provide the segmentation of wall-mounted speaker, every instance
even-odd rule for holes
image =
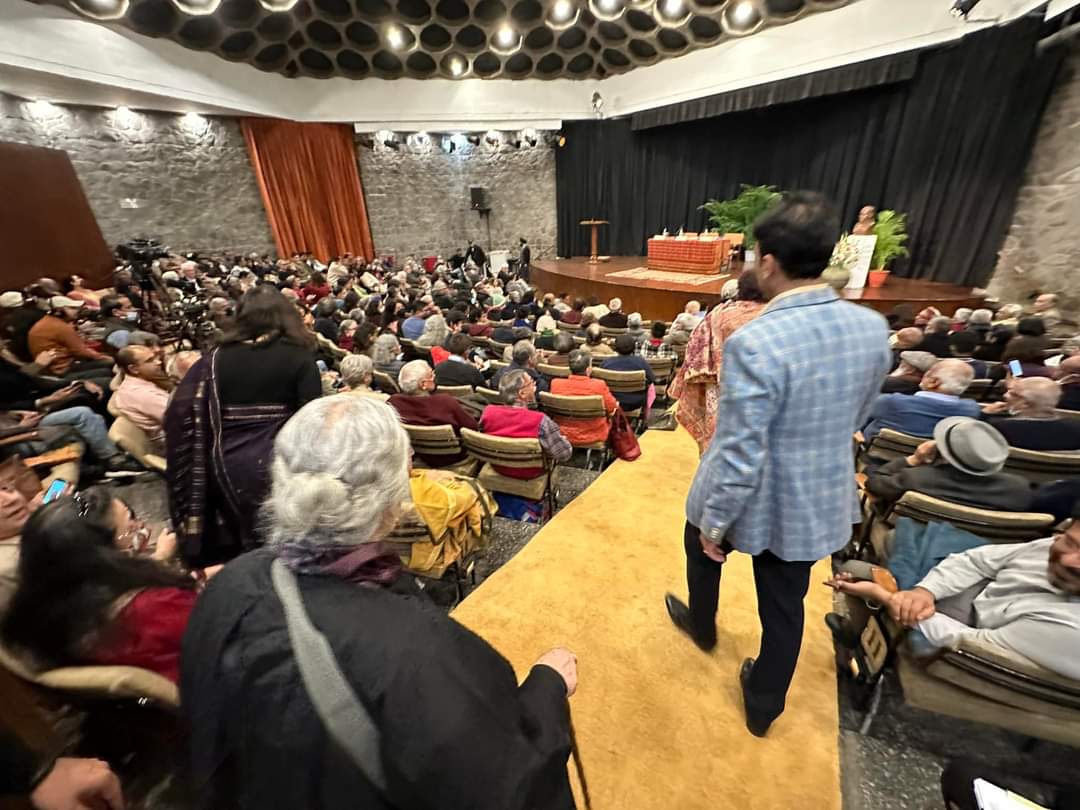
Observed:
[[[481,186],[470,186],[471,209],[477,211],[485,211],[490,210],[489,202],[486,189]]]

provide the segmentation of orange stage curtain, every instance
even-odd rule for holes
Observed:
[[[351,126],[343,124],[304,123],[276,119],[241,118],[241,127],[258,181],[279,256],[287,258],[298,252],[308,251],[323,262],[347,252],[371,260],[375,254],[357,163]]]

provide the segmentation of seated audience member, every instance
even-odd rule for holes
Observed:
[[[484,410],[480,421],[483,432],[495,436],[514,438],[537,438],[546,455],[557,462],[566,461],[572,455],[573,447],[560,431],[559,426],[548,416],[530,408],[536,401],[537,388],[532,378],[520,368],[503,374],[499,386],[500,397],[505,405],[488,405]],[[495,471],[509,477],[524,479],[534,478],[543,473],[543,468],[516,468],[496,466]]]
[[[684,309],[684,313],[699,321],[703,318],[705,313],[702,310],[701,303],[695,300],[690,300],[686,305]]]
[[[549,384],[547,379],[536,370],[539,359],[535,346],[529,340],[520,340],[511,345],[511,360],[510,365],[499,370],[491,379],[491,384],[496,390],[500,387],[502,376],[510,370],[519,369],[525,371],[536,383],[538,391],[547,391]]]
[[[176,385],[183,380],[187,373],[201,358],[201,353],[197,351],[187,350],[176,353],[169,359],[166,366],[166,370],[169,376]]]
[[[396,381],[404,363],[401,357],[401,348],[396,336],[385,332],[374,341],[371,354],[375,370],[388,374]]]
[[[588,300],[588,305],[583,311],[583,318],[587,315],[591,315],[594,322],[598,322],[600,318],[608,314],[609,310],[605,304],[601,304],[596,296],[591,296]],[[585,325],[583,321],[581,325]]]
[[[405,424],[423,426],[451,425],[457,435],[462,427],[477,430],[477,423],[454,396],[435,393],[435,377],[433,369],[423,359],[405,363],[401,370],[398,381],[402,393],[390,396],[389,404],[397,410]],[[453,455],[418,455],[429,467],[442,467],[462,461],[466,455],[464,451]]]
[[[1009,303],[1000,307],[994,316],[992,321],[993,325],[1004,325],[1014,327],[1018,325],[1019,319],[1023,313],[1023,307],[1019,304]]]
[[[38,302],[31,298],[24,300],[23,293],[16,291],[8,291],[0,295],[0,336],[8,340],[11,350],[20,361],[27,362],[33,359],[28,347],[28,333],[35,323],[46,315],[45,310],[38,306]]]
[[[937,358],[929,352],[917,351],[905,351],[899,354],[899,364],[895,370],[888,375],[882,385],[881,390],[882,394],[913,394],[919,391],[924,374],[937,362]]]
[[[116,361],[123,374],[123,380],[112,397],[112,402],[117,410],[145,433],[149,439],[155,453],[163,453],[165,448],[164,419],[173,384],[156,353],[150,348],[143,346],[130,346],[117,353]]]
[[[650,331],[650,337],[640,345],[639,354],[645,358],[675,358],[677,354],[666,339],[667,328],[665,323],[661,321],[653,321]]]
[[[1057,368],[1056,377],[1062,391],[1062,397],[1058,404],[1059,408],[1067,410],[1080,411],[1080,355],[1074,355],[1064,359]]]
[[[459,333],[450,336],[448,343],[450,358],[435,366],[435,378],[437,386],[457,386],[468,385],[474,388],[486,386],[483,375],[480,371],[468,358],[472,345],[470,340],[465,334]]]
[[[100,308],[101,300],[101,295],[85,286],[85,279],[78,275],[71,275],[62,282],[62,293],[73,300],[80,301],[86,309],[96,310]]]
[[[337,343],[339,338],[339,326],[335,318],[338,311],[336,302],[331,298],[325,297],[317,303],[314,309],[315,319],[313,325],[313,330],[330,342]]]
[[[500,323],[494,327],[489,339],[498,343],[511,344],[515,341],[515,330],[510,324]]]
[[[868,474],[867,490],[888,503],[896,502],[909,490],[963,505],[1001,511],[1024,511],[1031,505],[1032,493],[1029,483],[1022,477],[1002,472],[1010,449],[1004,437],[990,425],[968,417],[950,417],[938,422],[934,429],[933,440],[922,443],[912,455],[895,459]]]
[[[355,335],[359,327],[358,323],[355,319],[347,318],[340,323],[337,345],[345,351],[350,352],[354,350],[354,343]]]
[[[603,340],[603,328],[598,324],[591,324],[585,331],[585,342],[581,348],[594,357],[602,358],[615,356],[616,352]]]
[[[928,306],[919,311],[914,320],[914,326],[925,329],[932,319],[936,317],[941,317],[942,313],[938,308],[932,306]]]
[[[426,319],[422,333],[415,341],[416,345],[430,350],[438,347],[442,347],[450,334],[448,325],[443,315],[437,312]]]
[[[374,365],[371,359],[365,355],[352,354],[342,359],[339,365],[341,379],[344,386],[342,393],[357,395],[370,396],[384,401],[388,399],[387,394],[373,390],[372,385]]]
[[[965,330],[955,332],[949,336],[948,343],[953,357],[962,360],[970,366],[976,379],[986,379],[989,371],[985,362],[974,358],[974,354],[979,345],[979,337],[973,332]]]
[[[983,342],[975,352],[974,357],[985,361],[1000,362],[1006,346],[1016,333],[1014,327],[1003,325],[995,325],[988,330],[983,338]],[[980,311],[976,310],[972,318]],[[969,331],[972,327],[970,321]]]
[[[684,313],[676,317],[664,339],[667,344],[674,346],[684,346],[689,342],[690,336],[700,321],[697,317],[688,313]]]
[[[310,306],[319,303],[325,298],[330,296],[332,291],[323,274],[317,272],[311,274],[308,282],[300,291],[301,299]]]
[[[554,347],[554,341],[555,337],[558,332],[557,323],[554,317],[550,314],[544,313],[537,318],[536,325],[536,335],[535,344],[539,350],[552,350]]]
[[[969,317],[966,326],[965,331],[971,331],[980,337],[981,342],[985,342],[988,335],[993,327],[993,311],[987,308],[980,308],[974,310]]]
[[[601,327],[609,329],[620,329],[627,328],[628,322],[628,318],[626,314],[622,312],[622,301],[618,298],[612,298],[608,305],[609,312],[598,319],[598,322]]]
[[[191,576],[163,565],[161,560],[131,556],[133,540],[143,530],[131,525],[128,509],[103,492],[93,490],[64,497],[38,508],[24,525],[21,536],[17,586],[0,629],[3,643],[40,666],[50,668],[78,664],[124,665],[150,670],[174,681],[178,678],[181,640],[196,599],[196,582]],[[163,551],[175,551],[175,536],[166,531],[157,540]]]
[[[1054,369],[1045,365],[1044,355],[1049,344],[1047,338],[1040,336],[1018,335],[1009,341],[1001,357],[1001,365],[989,372],[991,378],[1002,379],[1010,372],[1009,363],[1014,360],[1021,364],[1022,376],[1032,376],[1053,377]]]
[[[902,352],[917,349],[923,338],[923,331],[915,327],[906,327],[896,332],[890,339],[890,346],[893,352],[893,371],[899,363],[899,357]]]
[[[73,325],[78,318],[81,307],[80,303],[62,296],[55,296],[50,299],[50,312],[33,325],[28,334],[28,347],[32,357],[36,357],[47,351],[53,351],[54,358],[45,369],[49,374],[69,380],[80,379],[109,380],[113,363],[108,356],[90,348],[77,333]]]
[[[918,392],[913,395],[895,394],[882,394],[872,407],[870,420],[863,432],[867,443],[881,430],[887,428],[914,436],[929,437],[933,435],[934,426],[942,419],[952,416],[966,416],[977,418],[982,414],[977,402],[960,398],[973,379],[971,367],[959,360],[950,359],[937,362],[924,375]]]
[[[513,329],[518,329],[522,328],[532,330],[532,325],[530,318],[530,311],[528,307],[523,306],[519,306],[514,313],[513,320],[511,325]]]
[[[474,308],[469,311],[467,334],[472,337],[490,337],[493,331],[493,327],[489,320],[486,310],[478,308]]]
[[[1003,402],[983,406],[984,420],[995,426],[1006,439],[1010,447],[1038,451],[1069,451],[1080,450],[1080,420],[1059,417],[1055,411],[1061,397],[1061,388],[1057,382],[1043,377],[1021,377],[1010,380]]]
[[[966,641],[990,644],[1014,652],[1063,677],[1080,680],[1080,657],[1075,654],[1080,644],[1080,522],[1074,521],[1065,532],[1043,539],[1019,544],[986,544],[947,557],[931,569],[912,590],[899,590],[895,579],[883,569],[873,568],[874,581],[855,581],[842,573],[826,583],[847,595],[880,603],[898,623],[919,630],[935,648],[954,648]],[[972,602],[969,592],[980,589]]]
[[[963,331],[967,326],[968,321],[973,311],[971,308],[961,307],[956,309],[952,317],[952,324],[951,331],[956,332]]]
[[[566,396],[588,396],[597,395],[602,397],[606,417],[584,418],[559,417],[555,418],[564,436],[575,446],[606,442],[610,427],[609,418],[619,405],[605,382],[591,378],[592,355],[582,349],[576,349],[569,355],[570,378],[554,378],[551,383],[551,393]]]
[[[581,298],[574,298],[571,309],[562,313],[560,318],[561,322],[572,325],[580,324],[585,306],[585,301]]]
[[[32,363],[21,363],[10,348],[10,344],[0,336],[0,410],[16,410],[49,412],[79,405],[85,405],[103,413],[104,388],[89,380],[81,380],[70,382],[43,375],[43,371],[54,358],[55,354],[51,349],[39,355]]]
[[[568,367],[570,353],[575,350],[576,344],[572,336],[566,332],[560,332],[555,337],[553,343],[554,353],[549,353],[544,357],[542,362],[548,365],[563,367]]]
[[[635,339],[630,334],[624,334],[616,337],[614,347],[617,354],[613,357],[604,360],[601,367],[606,370],[623,372],[628,371],[644,371],[646,388],[655,384],[655,377],[649,362],[635,353],[636,345]],[[633,411],[645,406],[647,399],[647,390],[637,393],[612,393],[624,411]]]
[[[627,334],[631,335],[635,340],[635,352],[650,336],[643,327],[643,319],[640,313],[635,312],[627,315]]]
[[[185,641],[181,685],[182,707],[190,729],[194,784],[206,788],[205,805],[247,810],[308,807],[316,794],[321,808],[433,806],[461,808],[510,808],[525,803],[540,808],[573,807],[566,765],[570,749],[568,697],[576,685],[574,656],[564,650],[543,656],[520,687],[512,667],[491,646],[428,602],[397,556],[379,544],[395,524],[409,495],[409,440],[390,408],[370,399],[337,396],[310,403],[277,435],[265,516],[267,547],[241,557],[215,577],[200,598]],[[340,751],[310,699],[274,582],[295,586],[310,619],[322,634],[342,676],[376,718],[384,785],[373,784],[355,760]],[[282,718],[288,718],[289,734],[281,734]]]
[[[926,326],[921,343],[919,345],[919,350],[929,352],[938,357],[946,358],[951,356],[948,337],[953,323],[948,317],[940,316],[932,319]]]
[[[1076,325],[1065,320],[1058,308],[1058,302],[1057,295],[1052,293],[1044,293],[1037,297],[1032,306],[1033,314],[1043,321],[1047,334],[1057,337],[1065,337],[1075,333]]]
[[[410,304],[405,306],[405,314],[408,316],[401,322],[399,332],[401,337],[408,340],[416,340],[423,334],[425,323],[425,319],[421,313],[422,306],[418,304]]]
[[[118,333],[129,332],[138,328],[139,320],[139,313],[133,306],[130,298],[126,295],[110,294],[102,298],[99,312],[100,317],[97,323],[102,332],[103,339],[114,346],[115,340],[109,341]]]

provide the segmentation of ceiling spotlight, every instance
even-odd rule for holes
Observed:
[[[570,0],[557,0],[552,8],[551,15],[552,19],[557,22],[563,22],[570,19],[573,15],[574,11],[574,7]]]
[[[618,6],[618,0],[598,0],[598,4],[602,10],[609,12],[613,12],[617,10]]]
[[[955,0],[951,10],[951,12],[954,16],[962,18],[967,18],[968,14],[973,10],[980,0]]]
[[[190,112],[185,114],[181,118],[181,123],[183,127],[191,131],[197,132],[203,129],[207,126],[207,121],[205,117],[195,112]]]
[[[291,10],[300,0],[258,0],[259,4],[268,11],[275,12],[283,12]]]
[[[595,16],[604,21],[614,21],[620,18],[624,14],[627,2],[626,0],[590,0],[589,7]]]
[[[749,24],[755,16],[756,10],[753,3],[748,0],[744,0],[735,6],[734,5],[731,15],[732,22],[738,25],[744,26]]]
[[[185,13],[194,16],[209,15],[216,11],[220,4],[220,0],[172,0],[175,6]]]
[[[33,100],[27,105],[31,114],[37,117],[45,117],[58,114],[60,111],[59,107],[46,100]]]
[[[112,20],[121,18],[127,13],[129,5],[128,0],[71,0],[70,5],[73,9],[85,16],[98,20]]]
[[[508,25],[503,25],[497,32],[496,37],[497,43],[504,48],[512,47],[516,43],[517,35],[513,28]]]
[[[387,29],[386,38],[390,47],[396,50],[400,50],[405,45],[405,38],[401,29],[396,26],[392,26]]]
[[[461,76],[465,72],[466,66],[465,60],[461,58],[455,58],[450,61],[450,70],[453,76],[457,77]]]
[[[671,20],[677,20],[686,15],[686,6],[684,0],[662,0],[659,4],[659,12],[665,18]]]
[[[567,139],[562,133],[558,133],[556,137],[556,143],[559,148],[565,147],[567,143]]]

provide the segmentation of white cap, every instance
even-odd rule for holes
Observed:
[[[52,309],[71,308],[81,308],[83,303],[65,296],[58,295],[50,298],[50,306]]]
[[[0,308],[16,308],[22,306],[24,299],[22,293],[15,291],[8,291],[0,295]]]

